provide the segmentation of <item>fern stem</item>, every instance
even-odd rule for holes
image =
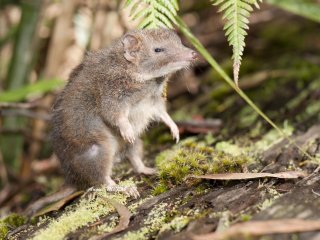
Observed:
[[[236,85],[237,89],[238,87],[239,73],[240,63],[240,59],[239,61],[240,56],[235,55],[233,61],[234,61],[233,65],[234,81]],[[234,18],[235,19],[234,23],[235,23],[233,27],[235,32],[236,40],[236,45],[239,50],[240,46],[239,48],[240,44],[238,30],[238,7],[237,5],[238,1],[235,1],[236,5],[233,7],[235,7]],[[234,48],[233,50],[234,54],[236,52]]]
[[[315,159],[301,147],[291,138],[272,121],[268,116],[261,111],[257,105],[253,103],[253,102],[241,89],[236,86],[232,80],[228,75],[220,66],[214,59],[197,38],[192,34],[190,30],[178,15],[177,18],[178,27],[181,31],[189,40],[198,51],[208,62],[220,75],[246,102],[264,119],[286,139],[288,140],[290,144],[294,145],[297,149],[311,160],[315,162]]]

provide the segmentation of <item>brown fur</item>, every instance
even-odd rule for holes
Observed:
[[[60,161],[67,183],[80,189],[103,184],[108,185],[114,160],[118,158],[128,157],[137,172],[147,173],[146,168],[141,161],[142,149],[139,137],[151,121],[163,121],[169,126],[175,138],[179,139],[176,126],[165,110],[165,100],[162,96],[164,84],[167,80],[167,75],[185,67],[195,58],[195,53],[182,45],[178,36],[171,30],[159,29],[157,30],[141,30],[130,32],[117,41],[110,48],[88,53],[82,63],[73,70],[67,85],[54,104],[52,119],[52,142],[54,150]],[[154,48],[164,48],[165,52],[155,53]]]

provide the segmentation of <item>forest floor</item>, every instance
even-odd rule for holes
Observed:
[[[92,239],[100,239],[95,236],[111,232],[119,222],[119,214],[124,220],[122,227],[123,231],[106,236],[109,239],[192,239],[192,237],[216,231],[222,231],[235,223],[262,220],[297,219],[318,220],[320,216],[319,208],[320,204],[320,178],[319,169],[315,170],[318,163],[310,162],[278,135],[274,130],[270,130],[263,140],[267,147],[260,155],[259,161],[253,160],[255,155],[244,161],[242,153],[235,157],[228,153],[223,154],[216,148],[230,149],[232,153],[245,149],[227,141],[220,142],[221,147],[214,147],[207,142],[215,141],[209,137],[200,140],[196,138],[188,138],[172,150],[165,151],[157,160],[164,165],[167,160],[168,168],[160,168],[160,177],[140,177],[132,172],[128,172],[129,164],[121,162],[116,168],[115,173],[116,179],[125,185],[136,184],[141,195],[139,199],[133,199],[120,194],[109,195],[104,192],[98,192],[92,197],[90,193],[74,199],[64,207],[60,209],[35,218],[30,223],[21,226],[15,231],[9,233],[8,239]],[[193,157],[197,158],[207,154],[211,155],[210,149],[219,153],[214,160],[219,162],[219,169],[228,172],[262,172],[273,173],[291,171],[298,171],[306,174],[303,178],[293,179],[261,178],[223,181],[219,180],[205,180],[197,181],[187,178],[187,174],[204,173],[202,167],[193,163],[192,167],[183,170],[183,165],[188,165]],[[310,154],[320,154],[320,124],[316,124],[293,136],[297,143],[304,147]],[[315,231],[306,233],[293,233],[269,235],[269,239],[319,239],[320,233]],[[259,149],[262,139],[246,150],[248,152]],[[231,235],[231,239],[239,239],[239,232],[235,235]],[[113,201],[122,204],[122,208],[115,205]],[[184,153],[188,151],[186,155],[180,153],[181,148]],[[226,239],[213,237],[209,239]],[[117,208],[115,212],[113,206]]]
[[[273,22],[265,25],[257,36],[264,36],[257,49],[251,48],[249,43],[241,74],[240,86],[267,115],[274,119],[283,131],[293,139],[304,150],[315,158],[311,160],[266,123],[221,81],[214,81],[220,78],[204,64],[195,70],[195,74],[201,81],[199,92],[193,95],[183,94],[175,97],[170,101],[171,111],[180,128],[182,140],[178,145],[174,145],[169,132],[162,126],[157,126],[150,131],[145,139],[147,165],[156,165],[160,173],[156,177],[139,176],[133,173],[127,162],[122,162],[115,166],[114,179],[122,185],[136,185],[140,193],[140,197],[135,199],[119,194],[108,194],[102,189],[86,193],[54,206],[43,215],[28,220],[15,214],[0,223],[1,231],[6,233],[7,239],[198,239],[246,239],[253,231],[244,225],[230,233],[231,227],[248,222],[254,224],[263,222],[259,229],[264,229],[265,233],[258,233],[256,239],[320,239],[320,231],[302,232],[308,228],[308,223],[298,222],[302,230],[290,231],[291,219],[320,220],[320,92],[320,46],[305,44],[319,38],[312,30],[314,25],[306,21],[293,18],[291,24],[278,20],[277,25]],[[245,179],[251,173],[275,173],[289,172],[299,173],[297,178],[280,178],[262,177]],[[201,179],[193,177],[221,173],[241,173],[245,173],[235,180]],[[23,194],[33,196],[28,202],[32,201],[44,194],[40,179],[37,183],[33,183]],[[274,225],[266,220],[271,220],[283,230],[282,234],[273,233]],[[231,63],[229,59],[224,66],[230,69]],[[4,221],[12,223],[4,228]],[[27,207],[25,202],[18,210]],[[286,27],[286,33],[281,32],[282,27]],[[206,235],[214,232],[219,233],[215,235]],[[299,32],[299,39],[294,39]],[[58,185],[52,180],[51,185]]]

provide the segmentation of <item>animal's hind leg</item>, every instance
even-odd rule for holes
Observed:
[[[87,188],[88,187],[97,186],[105,184],[106,170],[110,164],[111,158],[106,158],[105,153],[104,146],[100,144],[93,144],[88,146],[86,150],[80,154],[74,155],[74,160],[70,162],[66,166],[67,170],[65,168],[67,179],[69,179],[71,183],[78,186]]]
[[[113,162],[118,151],[118,143],[115,138],[111,136],[104,139],[104,140],[94,144],[87,146],[86,150],[72,157],[72,161],[63,161],[63,168],[66,175],[66,179],[69,184],[77,186],[80,188],[86,188],[105,185],[107,191],[114,192],[122,192],[128,195],[135,197],[140,196],[136,188],[136,187],[126,187],[117,185],[112,179],[111,177]],[[75,152],[81,152],[79,151],[75,150]]]
[[[135,144],[128,145],[129,147],[127,154],[127,156],[132,165],[135,172],[140,173],[147,175],[152,175],[156,173],[156,169],[154,168],[146,167],[143,162],[142,160],[143,154],[143,145],[141,140],[139,139],[138,139],[133,143]]]
[[[103,154],[105,165],[104,167],[105,171],[105,175],[104,182],[106,186],[106,190],[109,192],[120,192],[136,198],[139,196],[139,193],[136,187],[137,186],[121,186],[117,185],[111,177],[113,165],[113,163],[118,153],[118,143],[116,139],[111,136],[110,136],[108,141],[103,142],[101,145],[103,149]]]

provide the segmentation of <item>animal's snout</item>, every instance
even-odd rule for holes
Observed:
[[[192,50],[191,53],[191,58],[194,60],[198,58],[198,56],[197,52],[196,52]]]
[[[195,51],[189,48],[185,49],[188,51],[185,52],[186,56],[185,57],[190,61],[196,60],[198,57],[198,53]]]
[[[189,48],[185,47],[182,49],[181,50],[183,51],[180,51],[179,58],[180,59],[182,60],[180,61],[192,61],[197,59],[199,55],[198,54],[197,52]]]

